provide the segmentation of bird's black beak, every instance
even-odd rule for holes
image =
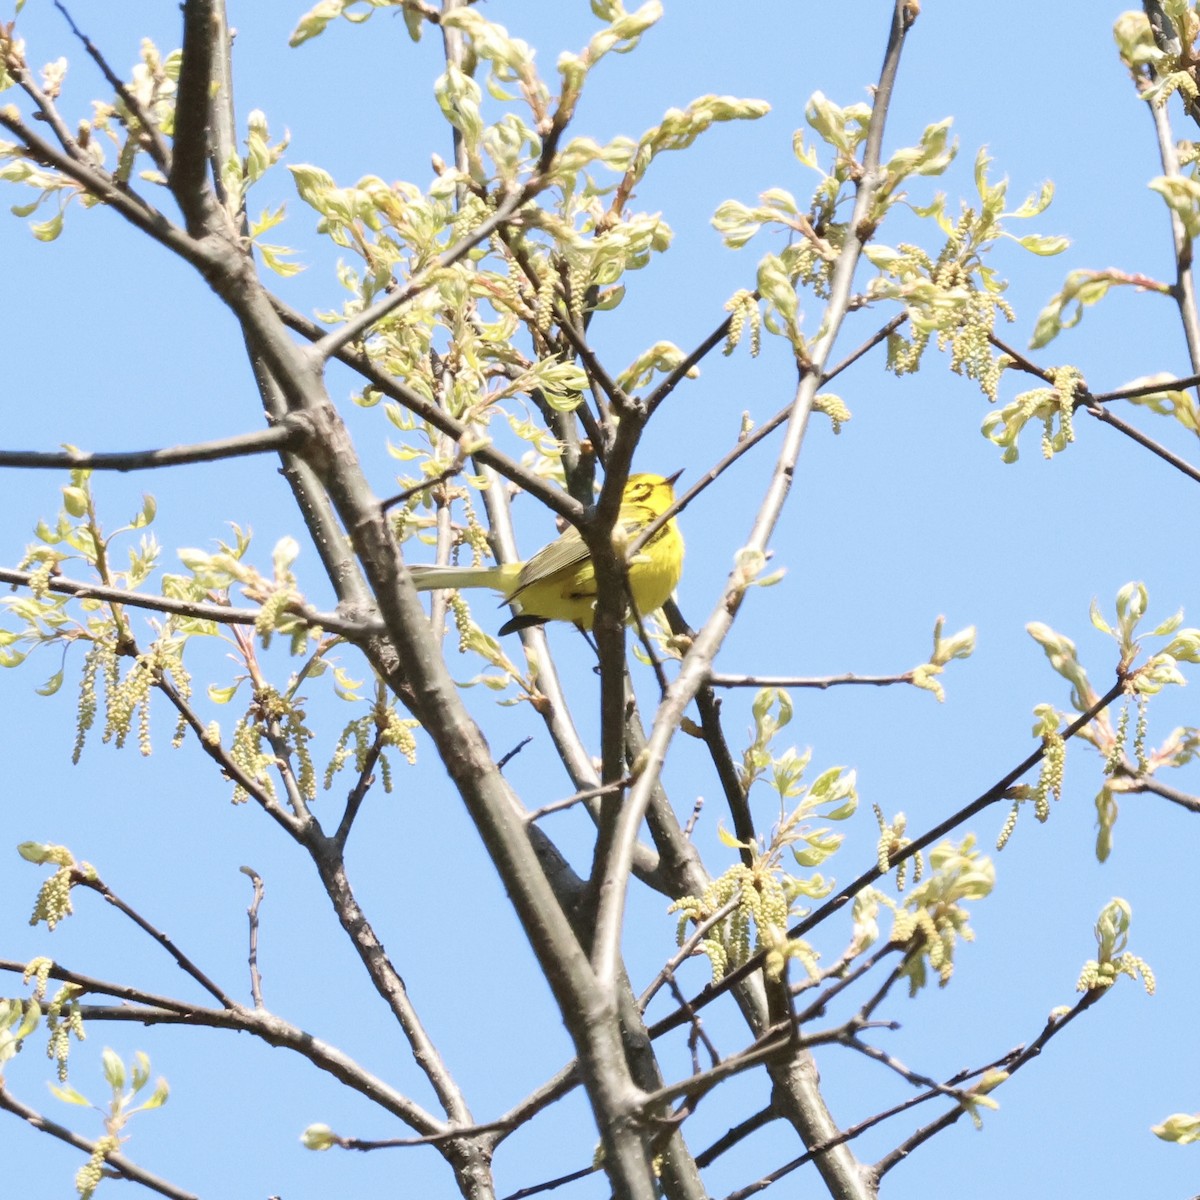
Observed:
[[[681,469],[672,475],[666,478],[665,482],[670,485],[673,486],[684,473],[684,469]]]

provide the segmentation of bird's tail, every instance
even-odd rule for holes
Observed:
[[[416,565],[408,567],[418,591],[442,589],[486,588],[505,594],[510,588],[510,573],[506,567],[484,567],[472,568],[448,566],[425,566]]]

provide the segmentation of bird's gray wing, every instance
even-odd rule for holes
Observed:
[[[516,588],[507,596],[508,601],[517,598],[523,590],[536,581],[560,574],[566,575],[588,560],[589,552],[578,530],[570,528],[559,537],[535,553],[524,565],[518,577]]]

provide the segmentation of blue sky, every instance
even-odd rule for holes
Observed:
[[[813,750],[813,768],[856,766],[864,804],[831,871],[842,884],[873,861],[873,802],[920,832],[970,800],[1029,753],[1034,704],[1067,705],[1067,688],[1023,629],[1040,619],[1075,639],[1099,689],[1111,681],[1115,655],[1086,617],[1093,596],[1107,613],[1121,584],[1144,579],[1157,618],[1183,607],[1200,624],[1194,485],[1109,429],[1080,418],[1078,444],[1046,464],[1031,430],[1014,466],[978,433],[987,402],[932,352],[916,377],[885,376],[878,351],[838,381],[853,418],[838,438],[814,420],[774,551],[785,582],[752,594],[717,669],[810,675],[901,672],[925,658],[935,617],[980,631],[976,656],[947,670],[945,705],[914,689],[798,691],[789,739]],[[1080,744],[1069,751],[1066,791],[1043,828],[1024,814],[947,989],[890,1001],[879,1043],[914,1069],[941,1076],[994,1058],[1037,1034],[1053,1006],[1071,1003],[1099,909],[1114,895],[1133,905],[1132,949],[1154,966],[1160,990],[1152,1000],[1126,980],[1000,1092],[980,1134],[963,1121],[887,1176],[885,1197],[1184,1195],[1195,1191],[1195,1152],[1158,1142],[1148,1127],[1171,1112],[1197,1110],[1196,964],[1186,915],[1196,909],[1193,819],[1154,797],[1126,797],[1109,863],[1093,858],[1096,756]],[[60,841],[244,998],[246,863],[267,880],[261,948],[267,1004],[432,1103],[340,936],[307,862],[254,808],[228,804],[228,788],[194,750],[170,751],[170,717],[159,711],[153,759],[92,744],[72,769],[75,662],[58,696],[33,693],[62,664],[46,656],[0,678],[7,842]],[[1053,178],[1056,202],[1026,230],[1070,236],[1065,254],[1040,260],[1009,244],[992,255],[1019,319],[1006,333],[1019,346],[1068,269],[1113,266],[1167,279],[1173,270],[1165,208],[1145,182],[1159,172],[1150,119],[1112,49],[1113,10],[1009,0],[968,26],[961,6],[927,4],[907,44],[888,127],[888,148],[914,144],[925,126],[952,115],[961,157],[945,178],[911,182],[913,202],[974,196],[970,166],[985,144],[1016,200]],[[688,153],[666,156],[638,192],[639,207],[662,212],[677,234],[671,251],[630,279],[628,301],[592,326],[600,357],[618,368],[658,338],[689,347],[721,321],[725,299],[752,281],[769,236],[736,254],[723,248],[709,221],[721,200],[812,186],[789,149],[811,92],[855,104],[878,74],[891,7],[885,3],[731,5],[676,0],[636,54],[609,58],[591,80],[574,129],[598,139],[638,133],[702,93],[769,99],[766,119],[713,129]],[[103,210],[72,211],[59,241],[42,246],[15,217],[1,222],[4,446],[106,450],[182,443],[257,429],[262,413],[232,320],[195,275]],[[426,743],[420,765],[367,805],[349,852],[355,885],[480,1119],[500,1113],[565,1062],[569,1047],[490,865]],[[169,1105],[134,1122],[131,1158],[201,1194],[311,1198],[396,1187],[411,1195],[450,1195],[450,1182],[432,1150],[310,1155],[296,1139],[313,1120],[361,1138],[403,1133],[303,1063],[239,1037],[97,1026],[73,1061],[72,1084],[99,1098],[99,1048],[145,1049],[174,1088]],[[440,63],[437,37],[413,46],[391,12],[291,51],[285,43],[300,8],[234,4],[238,106],[292,132],[287,162],[316,162],[347,184],[368,173],[428,186],[430,153],[451,153],[430,89]],[[279,537],[300,531],[284,483],[265,459],[97,480],[106,525],[120,524],[153,491],[164,547],[212,546],[231,520],[253,528],[259,564]],[[761,422],[788,402],[794,373],[784,344],[767,337],[761,358],[713,356],[661,411],[639,452],[638,467],[697,476],[732,445],[744,410]],[[41,874],[0,849],[1,958],[48,952],[77,970],[187,996],[177,970],[90,894],[52,938],[24,923]],[[1177,313],[1166,298],[1114,293],[1036,361],[1077,364],[1097,392],[1156,371],[1189,373]],[[682,516],[689,555],[679,603],[697,626],[711,609],[757,506],[775,442],[766,443]],[[582,1101],[572,1096],[540,1132],[515,1136],[496,1160],[500,1193],[585,1165],[593,1148]],[[532,807],[569,793],[533,712],[470,698],[497,754],[534,735],[507,773]],[[278,290],[305,312],[341,304],[333,263],[282,168],[265,179],[251,207],[290,202],[281,235],[312,266]],[[123,72],[146,34],[165,50],[178,42],[176,6],[77,0],[71,14]],[[547,75],[561,50],[583,46],[596,22],[581,0],[489,0],[484,14],[534,45]],[[31,0],[20,18],[32,62],[71,59],[63,111],[78,117],[104,90],[50,3]],[[0,563],[16,564],[37,520],[56,511],[62,479],[55,473],[0,473]],[[13,1193],[67,1189],[79,1155],[11,1121],[0,1122]],[[819,1059],[834,1117],[849,1126],[904,1094],[881,1069],[834,1050]],[[678,743],[665,780],[681,813],[707,799],[696,840],[714,872],[727,863],[716,836],[721,795],[697,743]],[[625,947],[636,986],[651,978],[674,944],[661,896],[634,897]],[[799,1152],[774,1126],[714,1170],[709,1187],[719,1196]],[[46,1064],[33,1044],[6,1073],[10,1087],[35,1107],[93,1137],[99,1126],[45,1093]],[[370,478],[384,495],[394,472],[379,412],[347,416]],[[582,698],[578,718],[595,739],[587,652],[569,630],[551,638]],[[1150,706],[1151,741],[1198,719],[1193,697],[1177,688]],[[1129,419],[1194,461],[1195,437],[1132,408]],[[584,868],[588,829],[575,813],[547,826]],[[850,322],[832,358],[848,353],[885,318],[869,312]],[[735,753],[749,724],[749,693],[724,704]],[[859,1145],[869,1162],[909,1131],[903,1117]],[[327,754],[345,712],[314,696]],[[743,1112],[697,1115],[697,1148]],[[297,565],[316,603],[328,602],[308,547]],[[1005,818],[994,808],[970,826],[988,848]],[[849,933],[835,919],[816,944],[833,958]],[[550,533],[536,514],[520,534],[530,550]],[[734,1051],[740,1031],[712,1016],[723,1050]],[[762,1082],[740,1082],[747,1112],[765,1099]],[[202,660],[223,683],[235,668],[214,652]],[[1029,386],[1013,374],[1002,385],[1003,402]],[[1170,782],[1200,792],[1196,767]],[[686,1048],[676,1045],[667,1063],[685,1073]],[[883,243],[923,234],[912,220]],[[756,815],[769,826],[772,800],[764,791]],[[595,1179],[570,1194],[605,1195]],[[350,384],[331,372],[336,399]]]

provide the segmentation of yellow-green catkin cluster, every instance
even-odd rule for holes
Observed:
[[[42,861],[57,861],[58,869],[43,882],[35,901],[29,924],[36,925],[40,922],[45,922],[49,930],[53,930],[61,920],[74,913],[70,894],[73,883],[72,873],[76,864],[66,847],[46,847],[51,852],[62,851],[61,855],[55,853]]]
[[[953,371],[975,381],[989,401],[996,401],[1004,359],[996,354],[990,341],[998,311],[1011,323],[1016,317],[1011,307],[998,293],[979,288],[972,267],[962,261],[962,250],[978,217],[974,210],[965,210],[935,262],[920,245],[901,243],[896,247],[903,257],[890,269],[900,277],[927,277],[940,295],[955,296],[955,321],[951,324],[913,320],[909,337],[894,332],[888,339],[888,368],[898,375],[916,372],[935,329],[939,350],[950,350],[950,366]]]
[[[880,829],[880,836],[877,843],[877,861],[880,872],[885,875],[891,870],[893,857],[907,848],[913,840],[906,836],[906,815],[899,812],[891,822],[887,821],[879,804],[873,804],[872,808]],[[908,882],[907,877],[910,863],[912,864],[913,886],[919,885],[924,873],[925,864],[923,854],[918,851],[913,855],[903,858],[895,866],[895,884],[898,892],[903,892]]]
[[[98,708],[97,685],[100,678],[115,680],[118,672],[115,643],[111,638],[103,638],[92,643],[84,657],[77,708],[76,737],[71,761],[78,765],[86,740],[87,734],[93,726]],[[114,690],[110,684],[109,695]]]
[[[86,1036],[77,1000],[71,995],[65,995],[65,988],[47,1008],[45,1017],[48,1034],[47,1057],[56,1062],[56,1072],[60,1083],[65,1083],[68,1077],[70,1039],[73,1035],[76,1040],[82,1042]]]
[[[1124,770],[1129,744],[1128,731],[1130,716],[1130,704],[1127,696],[1119,715],[1116,731],[1105,760],[1105,774],[1111,777]],[[1148,729],[1147,714],[1148,697],[1146,693],[1137,693],[1138,714],[1132,751],[1138,774],[1149,773],[1149,764],[1146,753],[1146,741]]]
[[[1057,729],[1044,735],[1044,752],[1038,782],[1034,794],[1036,819],[1043,824],[1048,820],[1050,809],[1050,799],[1061,800],[1065,767],[1066,749],[1066,740]]]
[[[786,938],[791,899],[784,882],[775,872],[737,863],[710,883],[701,897],[685,896],[673,903],[667,911],[681,913],[677,931],[678,945],[687,941],[689,924],[701,924],[732,903],[732,910],[711,928],[697,948],[709,958],[714,981],[746,961],[759,949],[768,950],[766,968],[769,975],[778,979],[788,958],[798,957],[811,972],[815,971],[815,954],[805,944]]]
[[[353,754],[355,769],[360,775],[369,765],[372,747],[377,745],[379,766],[384,792],[391,794],[393,786],[390,762],[384,750],[388,747],[397,748],[411,766],[416,762],[417,747],[413,730],[420,724],[414,719],[401,717],[394,706],[378,701],[370,714],[350,721],[342,731],[324,775],[323,787],[330,791],[336,774],[342,770]]]
[[[740,343],[748,326],[749,330],[749,349],[752,357],[757,357],[761,347],[762,316],[754,293],[746,289],[741,289],[724,305],[725,309],[731,313],[729,328],[723,351],[726,356],[731,355]]]
[[[88,1160],[77,1172],[75,1178],[75,1188],[81,1200],[91,1200],[104,1174],[104,1165],[108,1154],[117,1152],[121,1146],[119,1140],[114,1134],[107,1134],[97,1139],[93,1146],[92,1152]]]

